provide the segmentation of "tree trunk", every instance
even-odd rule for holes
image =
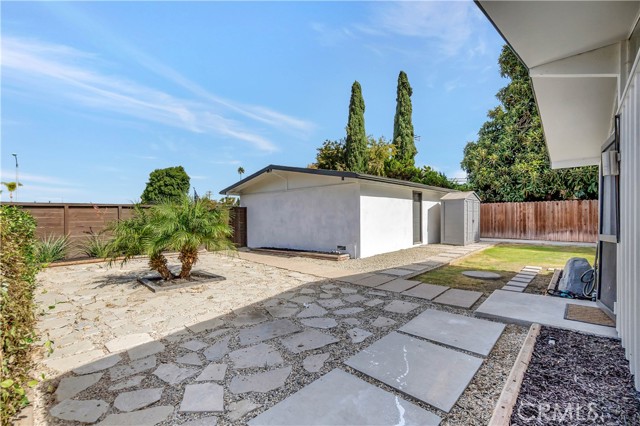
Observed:
[[[149,265],[151,269],[155,270],[160,273],[161,277],[166,281],[172,280],[174,277],[167,265],[167,259],[161,254],[157,254],[151,256],[149,260]]]
[[[180,252],[179,259],[181,261],[182,265],[180,274],[180,278],[186,279],[190,278],[192,266],[198,261],[198,254],[197,249],[185,249]]]

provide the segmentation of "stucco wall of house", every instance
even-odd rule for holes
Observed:
[[[348,253],[353,257],[358,257],[359,227],[359,191],[357,182],[343,181],[339,178],[331,178],[306,175],[300,180],[285,173],[279,177],[271,176],[261,184],[251,188],[251,192],[243,193],[241,197],[241,205],[247,208],[247,243],[250,248],[269,247],[329,252],[340,246],[345,246]]]

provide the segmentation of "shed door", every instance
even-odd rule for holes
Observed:
[[[474,204],[472,200],[465,200],[465,204],[464,219],[466,222],[465,232],[463,244],[467,245],[466,244],[474,240],[474,222],[473,218],[474,208]]]
[[[480,237],[480,202],[475,200],[473,202],[473,237],[472,242],[476,242],[479,241]]]
[[[418,192],[414,192],[413,195],[413,240],[414,244],[418,244],[422,243],[422,193]]]

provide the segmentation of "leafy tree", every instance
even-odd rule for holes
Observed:
[[[165,200],[178,200],[187,195],[190,185],[190,179],[182,166],[161,169],[157,169],[151,172],[145,189],[141,196],[141,202],[144,204],[155,204]]]
[[[321,147],[317,149],[316,162],[310,165],[311,168],[330,170],[343,171],[348,170],[345,161],[346,154],[345,149],[345,140],[343,139],[338,141],[332,140],[325,140]]]
[[[512,80],[496,94],[501,104],[488,112],[489,120],[480,128],[478,142],[469,142],[464,149],[464,157],[461,165],[468,175],[468,185],[476,191],[484,202],[511,202],[572,199],[597,199],[598,183],[598,174],[596,166],[559,170],[551,170],[540,119],[527,69],[508,46],[504,46],[499,59],[501,76]]]
[[[405,72],[401,71],[398,78],[396,105],[396,111],[394,119],[394,125],[393,142],[396,147],[396,152],[395,159],[401,165],[394,168],[403,167],[409,167],[414,166],[417,152],[414,140],[414,130],[412,122],[412,107],[411,100],[412,90]]]
[[[387,172],[387,165],[393,157],[395,153],[395,145],[388,141],[383,136],[376,140],[373,136],[369,136],[366,155],[367,161],[367,168],[366,173],[377,176],[386,176]]]
[[[5,186],[8,191],[9,191],[10,201],[13,201],[13,194],[17,189],[19,186],[23,186],[22,183],[18,183],[13,181],[11,182],[0,182],[3,186]]]
[[[367,160],[366,155],[368,139],[366,134],[364,117],[365,105],[360,85],[356,80],[352,86],[347,127],[346,128],[345,161],[348,170],[360,173],[367,172]]]

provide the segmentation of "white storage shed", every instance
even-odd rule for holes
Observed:
[[[467,192],[452,192],[442,197],[441,230],[441,240],[443,244],[462,245],[468,245],[479,241],[480,237],[480,200],[474,192],[471,191]]]

